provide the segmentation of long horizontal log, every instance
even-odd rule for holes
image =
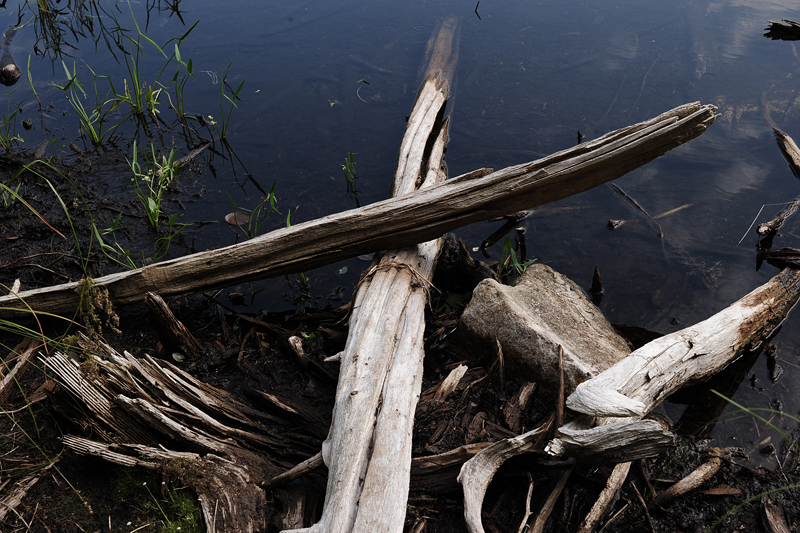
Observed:
[[[716,106],[692,103],[680,106],[650,120],[609,133],[601,137],[536,161],[503,169],[477,178],[471,173],[423,190],[275,231],[239,244],[159,263],[141,269],[96,278],[95,282],[106,287],[113,304],[140,302],[148,291],[164,296],[203,291],[253,280],[295,273],[359,255],[395,247],[405,247],[433,239],[465,225],[563,199],[622,176],[703,133],[715,119]],[[32,311],[73,315],[79,306],[78,282],[74,282],[0,297],[0,318],[20,317]]]

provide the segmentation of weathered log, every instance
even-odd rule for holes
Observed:
[[[549,443],[546,451],[552,455],[560,457],[573,457],[584,463],[591,464],[610,464],[628,462],[653,456],[675,445],[677,437],[655,420],[633,420],[627,419],[600,426],[592,427],[583,420],[579,419],[559,428],[558,437]]]
[[[574,411],[597,417],[610,417],[643,416],[674,391],[688,384],[700,381],[715,374],[747,350],[755,348],[778,327],[800,297],[800,270],[785,269],[769,281],[730,306],[698,324],[655,340],[635,351],[609,369],[592,379],[580,384],[567,401],[567,406]]]
[[[776,330],[800,297],[800,270],[787,268],[761,286],[727,308],[698,324],[652,341],[597,376],[579,385],[567,401],[567,406],[574,411],[587,415],[559,429],[564,438],[557,437],[548,444],[547,451],[556,456],[566,455],[581,456],[593,462],[624,462],[641,456],[639,452],[630,456],[631,448],[608,452],[613,449],[607,438],[618,438],[626,432],[612,426],[634,423],[638,429],[628,435],[634,439],[653,439],[652,452],[658,453],[659,429],[653,421],[634,422],[649,413],[656,405],[681,387],[703,380],[715,374],[748,350],[755,349]],[[671,432],[663,431],[662,445],[671,438]],[[626,417],[622,422],[611,417]],[[603,427],[591,428],[594,423]],[[641,451],[648,454],[645,446]]]
[[[424,312],[441,238],[408,248],[388,251],[363,277],[355,296],[346,346],[340,357],[341,366],[329,436],[323,444],[323,459],[328,468],[328,483],[322,515],[318,523],[300,532],[402,532],[406,513],[411,461],[411,440],[415,408],[420,392],[424,351]],[[402,140],[392,187],[392,196],[408,194],[418,187],[429,188],[445,179],[443,157],[448,135],[448,121],[439,118],[449,95],[449,82],[442,74],[450,54],[458,20],[450,19],[441,26],[433,50],[433,71],[427,75],[419,91]]]
[[[207,290],[252,280],[294,273],[348,258],[393,247],[411,246],[440,236],[458,227],[559,200],[617,178],[703,133],[715,119],[716,106],[693,103],[680,106],[650,120],[609,133],[601,137],[536,161],[511,167],[477,178],[465,175],[425,189],[356,209],[274,231],[246,242],[216,250],[198,253],[131,271],[97,278],[95,282],[106,287],[114,305],[141,301],[147,292],[154,291],[164,296]],[[79,306],[78,282],[0,296],[0,318],[21,317],[33,311],[73,315]]]

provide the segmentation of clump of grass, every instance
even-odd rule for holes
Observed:
[[[20,109],[18,104],[12,112],[11,98],[16,89],[8,93],[8,101],[6,113],[1,117],[2,121],[2,125],[0,127],[0,143],[7,153],[18,142],[25,142],[20,136],[16,134],[16,120]]]
[[[140,509],[142,520],[152,520],[152,516],[156,516],[160,526],[156,531],[163,533],[200,533],[205,531],[201,510],[197,497],[189,487],[177,487],[170,483],[157,481],[157,477],[153,473],[129,468],[121,468],[118,472],[114,485],[115,494],[122,501],[131,502]],[[129,528],[133,530],[146,524],[130,524]],[[159,487],[154,492],[151,487]],[[149,527],[146,531],[154,531]]]
[[[63,91],[66,99],[79,117],[82,132],[87,135],[93,145],[99,146],[109,139],[117,129],[133,117],[139,125],[144,125],[148,116],[157,124],[164,123],[159,119],[161,99],[166,87],[160,82],[161,76],[175,58],[189,73],[179,80],[180,69],[173,78],[176,103],[169,102],[178,114],[179,121],[183,122],[185,100],[183,92],[189,75],[193,77],[191,59],[185,62],[181,59],[179,47],[197,25],[197,22],[182,35],[169,40],[161,47],[142,32],[131,8],[131,16],[136,32],[125,31],[118,19],[114,17],[119,48],[123,50],[123,57],[128,75],[123,80],[121,90],[116,88],[110,76],[96,73],[86,64],[93,77],[94,103],[87,103],[87,91],[78,79],[74,62],[71,71],[62,60],[67,79],[66,85],[50,84]],[[145,81],[142,64],[146,48],[152,48],[165,59],[164,65],[152,81]],[[123,106],[130,108],[112,127],[107,127],[111,113],[120,111]],[[169,56],[163,50],[171,41],[175,41],[175,53]],[[107,85],[104,96],[102,92],[100,80],[104,80]],[[29,75],[29,82],[33,88],[32,80]]]
[[[347,186],[347,196],[351,198],[355,199],[357,206],[360,207],[360,203],[358,197],[360,190],[357,185],[358,176],[355,169],[356,165],[354,158],[355,154],[351,151],[349,151],[344,164],[342,165],[342,169],[345,175]]]
[[[220,101],[221,121],[222,122],[219,134],[220,139],[225,140],[227,136],[227,130],[230,123],[230,119],[234,108],[237,107],[235,102],[238,98],[238,96],[244,85],[246,80],[242,80],[236,89],[234,90],[228,86],[227,81],[228,72],[233,63],[231,61],[223,72],[221,87],[222,86]],[[229,105],[227,115],[225,110],[226,100]],[[229,89],[231,94],[227,94],[226,89]]]
[[[280,214],[276,207],[277,199],[274,193],[277,181],[274,181],[267,195],[254,209],[250,210],[244,208],[240,208],[230,196],[229,198],[234,207],[234,212],[240,212],[249,213],[247,223],[245,224],[235,224],[244,235],[248,240],[258,236],[261,228],[271,217],[274,212]]]
[[[128,163],[133,174],[131,182],[137,196],[145,211],[147,221],[151,228],[158,229],[161,212],[161,203],[164,194],[172,182],[181,163],[175,161],[175,150],[171,149],[168,157],[163,155],[161,160],[156,156],[154,144],[150,143],[152,159],[148,159],[146,150],[141,152],[144,168],[139,161],[139,154],[137,142],[133,142],[133,157]]]
[[[50,84],[63,92],[66,99],[78,116],[81,126],[81,131],[88,136],[93,145],[100,146],[121,126],[128,120],[129,115],[124,117],[115,126],[105,129],[111,112],[118,108],[120,101],[114,94],[114,89],[109,76],[97,74],[87,65],[94,78],[93,84],[95,100],[94,105],[87,108],[84,104],[87,94],[77,76],[77,70],[74,62],[71,73],[66,64],[62,61],[63,67],[67,77],[67,83],[62,86],[54,83]],[[102,99],[99,94],[98,79],[104,79],[108,82],[110,89]]]
[[[129,270],[134,270],[159,261],[165,257],[169,251],[172,241],[188,224],[177,222],[177,214],[173,214],[170,218],[161,224],[167,228],[166,233],[161,233],[156,237],[152,256],[147,256],[144,249],[139,252],[141,256],[139,262],[134,259],[132,251],[121,244],[117,237],[117,232],[120,228],[121,212],[112,222],[111,227],[100,230],[93,221],[92,224],[93,234],[99,245],[103,254],[112,261]],[[113,244],[102,237],[109,234],[113,240]]]
[[[143,485],[150,496],[152,503],[148,502],[143,505],[143,511],[148,512],[153,511],[161,515],[162,521],[161,533],[200,533],[205,531],[201,510],[193,493],[186,487],[176,488],[172,486],[166,489],[166,497],[158,500],[151,490],[146,481]]]
[[[19,193],[22,183],[17,184],[16,188],[12,189],[10,183],[8,184],[0,184],[0,203],[2,203],[3,207],[7,209],[13,206],[21,197]]]
[[[518,258],[513,241],[509,236],[505,241],[503,247],[503,253],[498,268],[498,277],[502,278],[506,278],[510,275],[514,275],[518,276],[524,273],[527,268],[537,260],[533,259],[521,263]]]
[[[182,66],[186,73],[181,76],[181,68],[177,70],[171,81],[173,88],[173,93],[175,97],[175,102],[170,101],[171,107],[175,110],[178,120],[181,124],[185,125],[186,116],[184,92],[186,84],[190,77],[196,79],[193,73],[193,63],[191,58],[183,62],[179,47],[179,43],[175,43],[175,47],[174,56],[177,62]]]

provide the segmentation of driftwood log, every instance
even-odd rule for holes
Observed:
[[[346,345],[339,358],[341,365],[330,432],[323,445],[322,456],[328,470],[327,488],[322,516],[312,527],[292,531],[325,532],[403,532],[410,477],[413,421],[422,381],[424,349],[425,309],[441,238],[407,248],[388,251],[363,277],[355,295]],[[457,59],[456,18],[443,23],[433,46],[430,67],[416,98],[400,148],[392,189],[392,196],[400,197],[420,188],[428,188],[445,180],[444,150],[448,137],[448,120],[440,120],[449,94],[450,83],[446,77]]]
[[[445,233],[471,223],[482,221],[562,199],[622,176],[703,133],[715,119],[716,106],[693,103],[680,106],[647,121],[611,132],[599,138],[535,161],[486,174],[482,171],[470,173],[418,191],[360,208],[274,231],[240,244],[151,265],[144,268],[97,278],[95,283],[106,288],[114,305],[142,301],[146,293],[152,291],[164,296],[202,291],[252,280],[294,273],[328,264],[340,260],[393,247],[403,247],[438,238]],[[0,318],[21,317],[32,312],[74,315],[80,304],[79,281],[41,289],[19,292],[0,297]]]
[[[560,434],[548,444],[547,451],[556,456],[573,456],[588,462],[619,463],[658,453],[672,439],[671,434],[654,421],[641,419],[670,394],[687,385],[701,381],[715,374],[748,350],[755,349],[777,329],[800,297],[800,270],[787,268],[767,282],[727,308],[698,324],[655,340],[638,349],[621,361],[592,379],[580,384],[566,402],[571,410],[585,415],[558,429]]]

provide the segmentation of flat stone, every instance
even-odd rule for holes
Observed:
[[[482,280],[474,290],[472,299],[461,317],[458,329],[458,344],[470,346],[472,354],[486,358],[495,357],[495,339],[499,340],[503,351],[506,376],[537,382],[539,386],[548,391],[557,390],[559,381],[558,365],[559,345],[563,347],[566,394],[570,394],[578,384],[607,369],[630,353],[629,345],[614,331],[601,312],[588,298],[583,290],[573,281],[543,264],[533,264],[517,281],[516,286],[507,286],[490,279]]]

